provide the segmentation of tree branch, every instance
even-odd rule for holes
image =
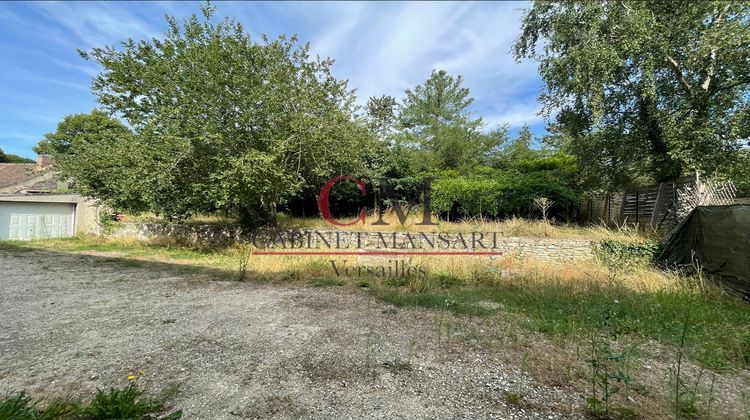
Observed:
[[[693,93],[692,89],[685,79],[682,70],[680,66],[671,56],[667,56],[666,60],[670,67],[673,71],[678,82],[682,88],[689,97],[693,97]]]
[[[706,76],[700,86],[703,91],[706,92],[708,91],[711,81],[715,71],[716,53],[716,47],[712,47],[710,53]]]
[[[711,81],[715,73],[715,67],[717,51],[717,47],[715,46],[711,48],[709,58],[709,63],[707,67],[706,76],[700,86],[703,91],[707,92],[710,86]],[[711,27],[718,26],[722,22],[724,15],[729,9],[729,3],[720,11],[719,11],[717,16],[711,24]]]
[[[722,91],[732,89],[732,88],[746,84],[750,84],[750,78],[743,78],[735,80],[733,83],[726,84],[715,89],[717,91]]]

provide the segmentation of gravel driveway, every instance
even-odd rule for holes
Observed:
[[[560,389],[538,386],[528,377],[523,382],[531,404],[523,409],[506,403],[502,391],[516,389],[521,376],[517,366],[505,366],[494,354],[446,344],[435,326],[438,312],[395,308],[377,301],[367,293],[344,287],[324,287],[216,281],[203,274],[180,271],[167,265],[133,263],[110,257],[42,251],[0,251],[0,393],[25,389],[39,398],[64,393],[84,396],[100,388],[125,385],[130,374],[153,395],[161,393],[189,419],[282,418],[580,418],[581,397]]]

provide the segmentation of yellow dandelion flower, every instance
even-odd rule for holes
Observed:
[[[126,378],[130,381],[135,380],[136,378],[136,376],[134,375],[130,375]]]

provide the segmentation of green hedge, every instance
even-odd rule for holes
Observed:
[[[519,216],[530,217],[538,215],[534,205],[534,197],[547,197],[555,203],[550,213],[553,217],[565,218],[580,205],[580,194],[553,173],[546,171],[523,172],[495,170],[490,171],[484,170],[479,173],[470,175],[461,175],[453,171],[441,173],[433,184],[432,207],[438,214],[462,217],[473,217],[481,215],[485,217],[498,217]]]

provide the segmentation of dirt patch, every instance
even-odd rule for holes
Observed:
[[[432,418],[436,417],[529,418],[580,418],[581,397],[558,388],[543,386],[523,378],[534,406],[520,408],[504,403],[503,392],[522,379],[520,371],[488,353],[450,347],[436,330],[431,313],[423,310],[396,309],[373,300],[369,295],[346,289],[197,280],[163,265],[130,265],[100,256],[39,251],[20,253],[0,252],[0,290],[0,326],[0,393],[24,389],[39,397],[64,393],[85,396],[100,388],[124,385],[133,373],[149,392],[170,394],[170,402],[184,410],[185,418],[328,417]]]

